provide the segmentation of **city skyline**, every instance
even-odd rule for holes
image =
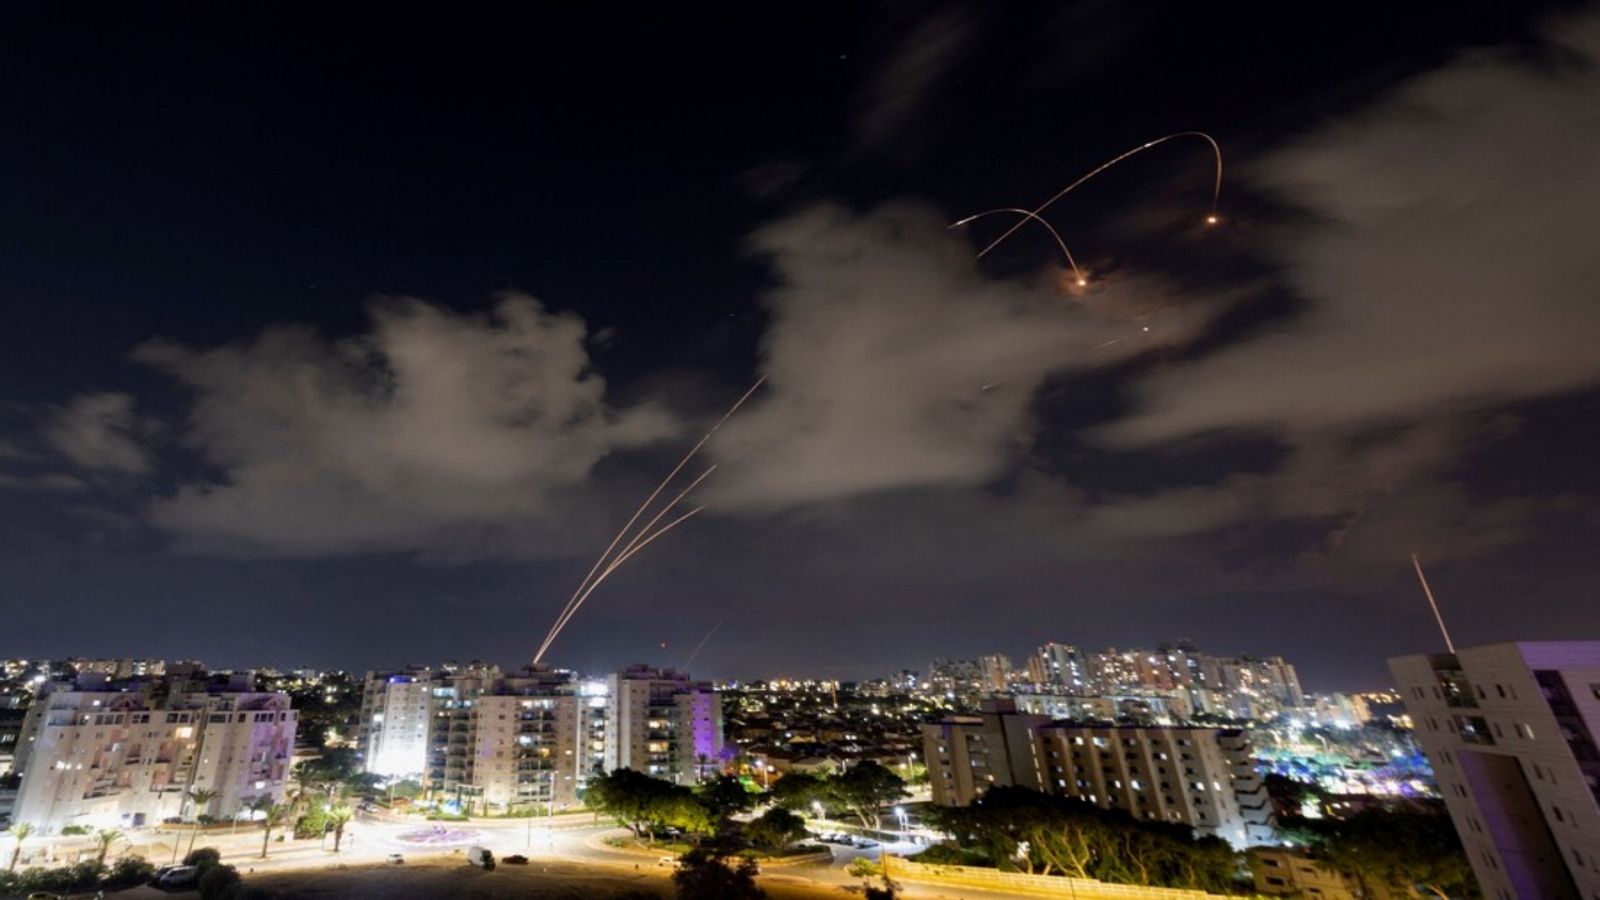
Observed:
[[[784,675],[856,680],[1058,641],[1089,651],[1186,639],[1220,654],[1287,657],[1314,691],[1388,687],[1385,658],[1444,647],[1409,560],[1417,551],[1459,644],[1600,636],[1600,608],[1590,602],[1600,482],[1587,462],[1600,409],[1596,280],[1586,222],[1600,192],[1595,154],[1600,15],[1564,3],[1452,12],[1383,9],[1384,30],[1356,10],[1323,17],[1312,40],[1300,11],[854,7],[812,11],[778,24],[749,11],[708,23],[656,12],[625,20],[585,11],[530,11],[496,23],[330,14],[314,29],[256,11],[113,9],[89,22],[47,7],[19,13],[0,43],[0,215],[0,472],[0,658],[81,655],[376,670],[456,657],[525,664],[605,543],[673,464],[752,383],[760,385],[678,484],[717,466],[686,502],[704,510],[618,567],[544,657],[583,672],[641,662],[733,679]],[[1029,209],[1117,154],[1195,128],[1216,139],[1227,165],[1215,208],[1212,151],[1193,138],[1158,144],[1048,210],[1073,262],[1032,222],[980,259],[1011,222],[952,223],[988,209]]]

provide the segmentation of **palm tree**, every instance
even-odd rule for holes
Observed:
[[[204,810],[217,795],[217,791],[210,789],[197,788],[189,790],[188,795],[195,804],[197,810]],[[191,829],[191,836],[187,852],[192,852],[199,829],[199,820],[211,818],[207,813],[196,816],[197,827]]]
[[[351,807],[341,805],[329,809],[327,815],[328,821],[332,824],[335,837],[334,853],[339,852],[345,826],[354,818],[354,811]]]
[[[264,812],[263,822],[264,826],[263,846],[261,856],[264,860],[268,855],[268,846],[273,829],[284,824],[289,818],[292,812],[292,807],[287,804],[274,804],[270,802],[270,797],[267,797],[268,803],[266,808],[258,811]],[[257,806],[253,802],[251,809],[257,811]]]
[[[32,834],[35,829],[30,823],[20,822],[11,826],[11,831],[16,843],[9,864],[8,871],[14,871],[18,863],[24,841]]]
[[[104,861],[111,847],[119,840],[123,839],[124,835],[120,830],[112,829],[102,829],[95,834],[93,839],[97,847],[97,856],[96,860],[97,866],[104,867]]]

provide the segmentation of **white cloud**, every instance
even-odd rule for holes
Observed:
[[[48,444],[76,466],[85,469],[134,474],[146,473],[150,464],[149,455],[142,442],[152,426],[137,414],[133,397],[125,393],[104,392],[78,395],[64,408],[53,410],[43,428],[43,437]]]
[[[1594,250],[1593,221],[1600,199],[1600,19],[1590,17],[1562,27],[1554,36],[1585,56],[1586,63],[1549,71],[1501,56],[1476,53],[1405,84],[1368,111],[1336,123],[1267,159],[1255,171],[1255,180],[1311,213],[1312,221],[1276,248],[1297,291],[1313,302],[1309,312],[1272,333],[1238,344],[1197,363],[1171,367],[1145,385],[1142,412],[1107,432],[1122,442],[1152,442],[1212,429],[1341,430],[1469,410],[1600,382],[1600,258]]]
[[[1080,300],[1062,295],[1056,273],[1033,284],[992,280],[977,269],[973,248],[945,231],[943,221],[928,209],[895,205],[861,217],[833,207],[816,207],[769,226],[754,236],[755,249],[771,257],[782,283],[765,298],[773,317],[762,349],[767,391],[719,436],[715,452],[730,462],[711,487],[721,506],[774,507],[907,487],[974,485],[993,477],[1029,445],[1033,394],[1051,372],[1108,364],[1162,342],[1187,338],[1214,307],[1208,303],[1173,304],[1170,287],[1148,279],[1101,283]]]
[[[186,382],[196,396],[185,439],[221,472],[218,481],[191,481],[153,506],[152,520],[196,548],[241,554],[314,555],[367,551],[436,551],[447,538],[546,516],[555,493],[582,482],[599,459],[616,449],[640,446],[674,434],[677,426],[667,414],[651,406],[615,411],[604,402],[605,382],[590,370],[581,319],[548,313],[528,296],[504,295],[489,315],[464,315],[408,298],[375,304],[371,334],[332,343],[301,327],[272,327],[252,342],[199,351],[159,340],[140,347],[135,357]]]

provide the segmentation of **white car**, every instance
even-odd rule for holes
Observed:
[[[198,880],[199,872],[197,866],[181,866],[167,867],[166,871],[159,874],[155,880],[157,885],[165,887],[184,887],[191,886]]]

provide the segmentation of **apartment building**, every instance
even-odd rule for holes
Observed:
[[[1481,888],[1490,900],[1600,897],[1600,687],[1600,642],[1532,642],[1483,645],[1451,653],[1394,657],[1388,662]]]
[[[448,684],[436,690],[429,739],[427,785],[443,798],[456,800],[464,809],[571,808],[578,805],[578,793],[592,772],[593,754],[585,747],[584,704],[571,673],[530,667],[510,676],[467,676],[448,679]]]
[[[222,819],[241,814],[259,797],[282,801],[294,744],[296,716],[285,693],[255,691],[253,677],[246,672],[204,684],[191,677],[179,683],[161,680],[116,681],[101,675],[82,676],[75,682],[47,682],[23,723],[15,766],[22,777],[11,819],[51,831],[72,823],[96,827],[141,826],[170,816],[208,814]],[[204,809],[192,808],[187,793],[199,788],[216,792]]]
[[[681,784],[692,784],[721,769],[723,742],[723,720],[720,694],[708,683],[691,681],[686,674],[636,665],[606,678],[606,748],[602,762],[606,771],[629,768]]]
[[[420,778],[427,768],[429,732],[434,713],[435,691],[445,686],[444,673],[425,668],[415,667],[395,672],[367,672],[363,685],[360,745],[364,753],[367,771],[387,777],[405,777]]]
[[[1008,701],[993,701],[978,716],[960,716],[924,726],[924,753],[929,763],[934,803],[965,806],[993,786],[1012,785],[1083,800],[1105,808],[1122,809],[1144,820],[1186,823],[1200,833],[1221,837],[1238,848],[1271,839],[1271,814],[1264,786],[1254,774],[1249,743],[1242,731],[1208,728],[1123,726],[1052,722],[1047,717],[1017,713]]]

